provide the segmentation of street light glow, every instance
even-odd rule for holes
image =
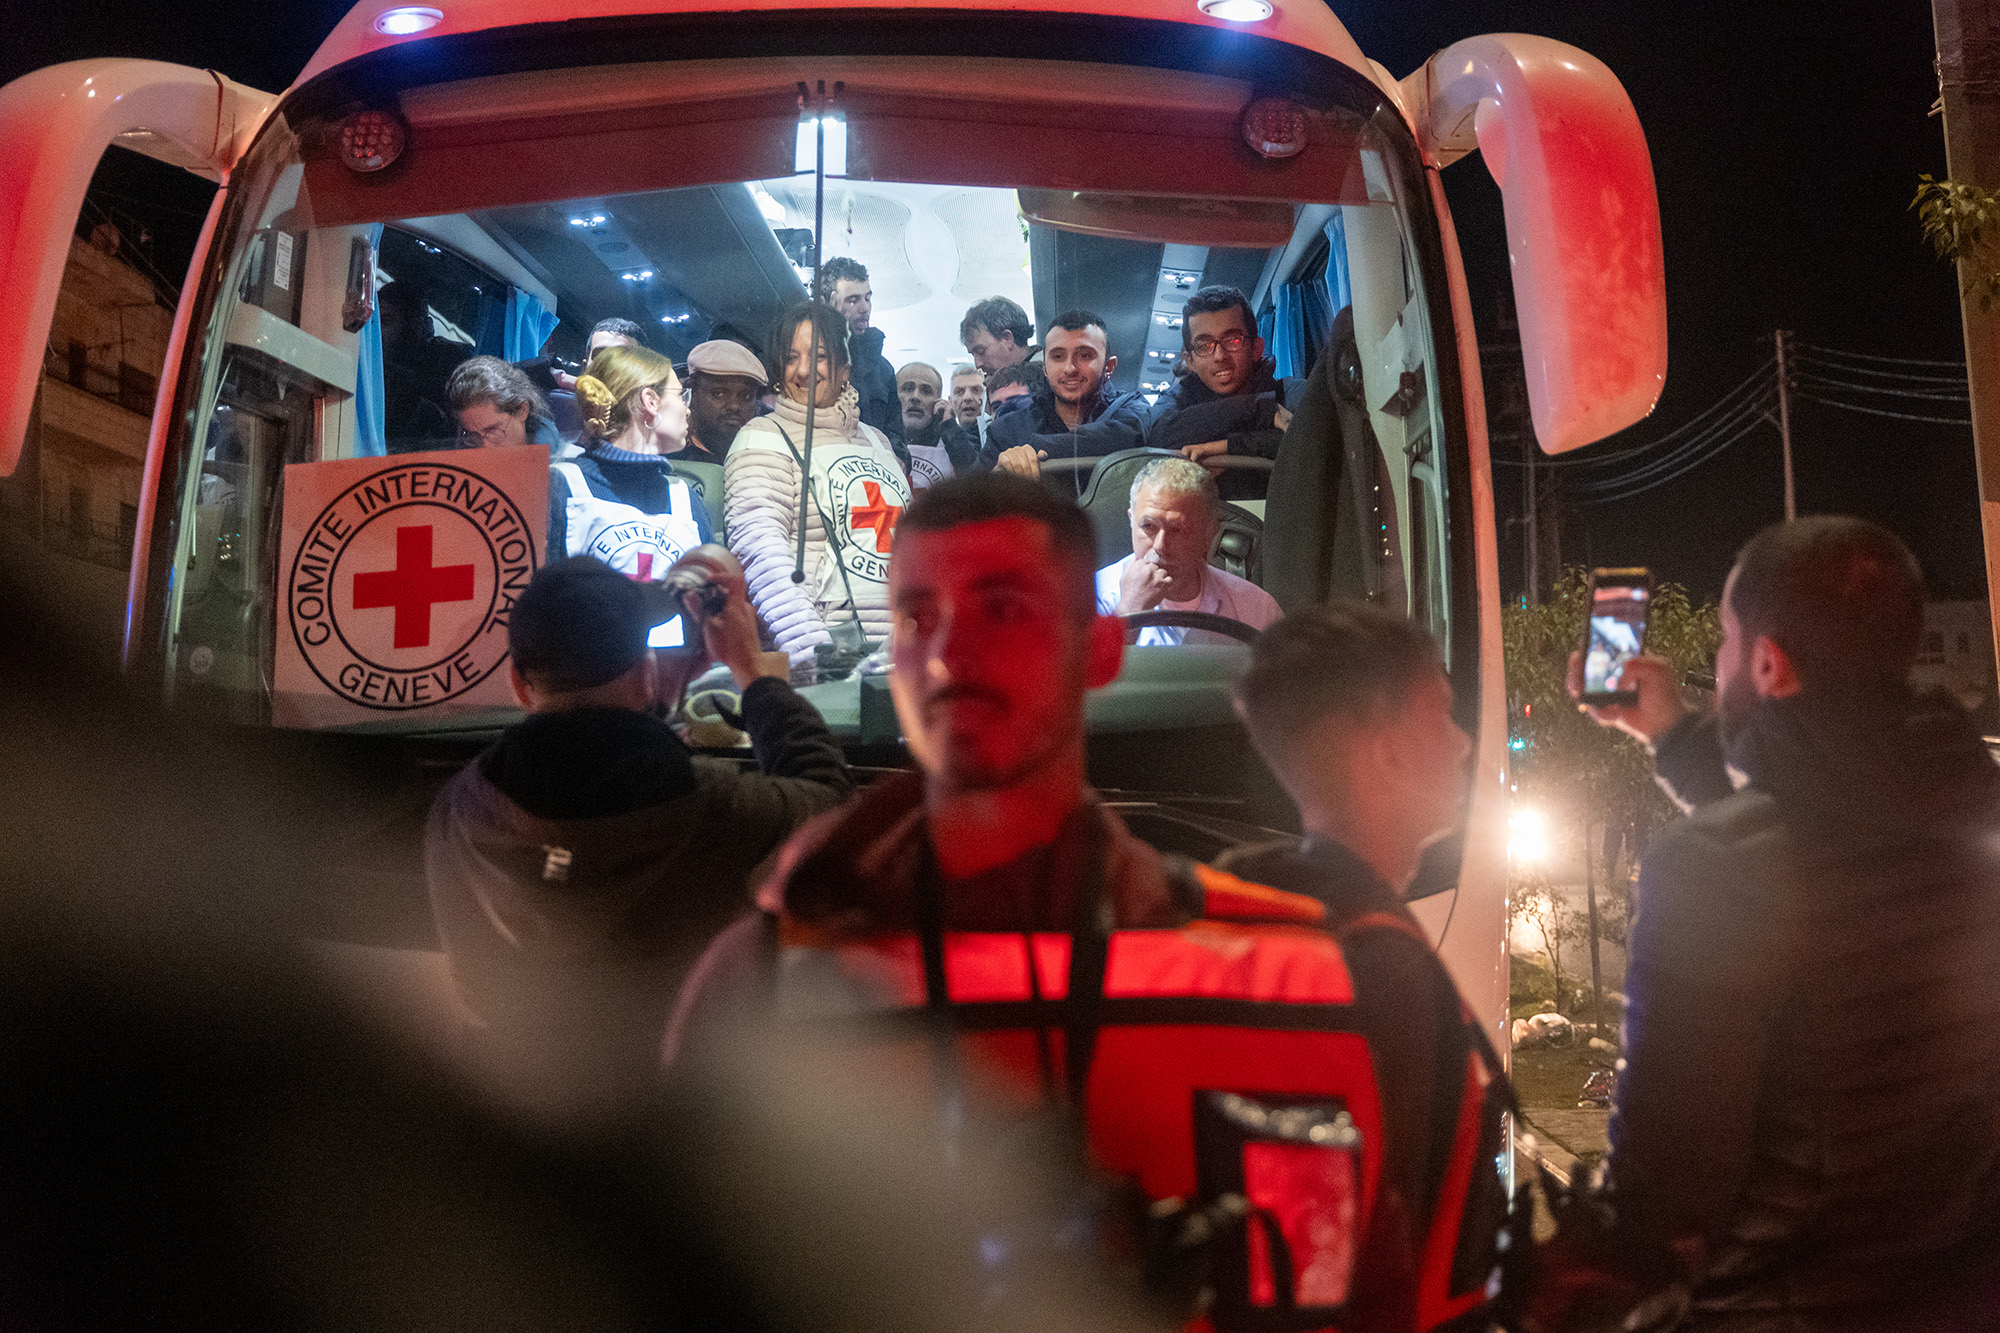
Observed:
[[[1549,851],[1545,819],[1541,813],[1531,807],[1516,807],[1509,817],[1508,853],[1510,860],[1520,864],[1533,864],[1546,859]]]

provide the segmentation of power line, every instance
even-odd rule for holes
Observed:
[[[1938,368],[1955,368],[1963,371],[1965,364],[1962,359],[1957,361],[1884,356],[1873,354],[1852,352],[1822,347],[1811,344],[1797,343],[1798,349],[1808,353],[1882,364],[1916,366]]]
[[[1825,398],[1815,394],[1801,391],[1799,396],[1824,405],[1858,413],[1898,420],[1929,424],[1964,426],[1968,427],[1972,424],[1969,418],[1939,417],[1904,413]]]
[[[1800,377],[1797,383],[1820,388],[1844,390],[1857,393],[1949,403],[1969,403],[1969,392],[1947,393],[1923,390],[1899,389],[1850,382],[1819,375],[1808,374]]]
[[[1579,502],[1587,506],[1599,506],[1623,501],[1676,480],[1710,461],[1724,451],[1756,431],[1761,420],[1748,424],[1737,433],[1720,443],[1713,449],[1678,469],[1640,484],[1615,493],[1581,497]]]
[[[1757,387],[1776,364],[1774,359],[1767,361],[1744,380],[1693,418],[1654,440],[1621,448],[1617,451],[1588,457],[1546,458],[1535,461],[1536,468],[1583,468],[1606,467],[1624,463],[1661,448],[1678,445],[1690,436],[1698,435],[1717,423],[1721,416],[1734,410],[1732,402],[1746,391]],[[1492,461],[1498,466],[1525,467],[1525,462],[1497,455]]]
[[[1950,386],[1964,386],[1967,382],[1966,375],[1933,375],[1848,365],[1812,356],[1800,357],[1802,364],[1811,365],[1829,374],[1852,375],[1898,383]]]
[[[1584,484],[1576,488],[1579,498],[1586,503],[1599,503],[1627,497],[1679,477],[1711,460],[1765,422],[1773,402],[1771,398],[1761,398],[1745,405],[1725,423],[1720,423],[1699,441],[1690,443],[1672,454],[1626,474]]]

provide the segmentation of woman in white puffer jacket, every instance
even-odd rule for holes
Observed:
[[[827,306],[802,303],[780,318],[768,363],[778,368],[779,401],[772,414],[749,421],[736,436],[725,461],[725,513],[729,544],[744,566],[752,600],[783,650],[800,660],[811,658],[814,645],[837,642],[849,647],[879,643],[890,631],[887,570],[895,523],[910,500],[909,482],[887,436],[860,421],[856,391],[850,386],[845,321]],[[805,506],[805,579],[794,583],[806,420],[815,325],[821,344],[810,470],[811,494]]]

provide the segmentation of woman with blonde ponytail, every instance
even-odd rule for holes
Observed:
[[[851,384],[846,321],[824,304],[795,306],[778,323],[767,364],[776,370],[781,395],[774,411],[741,427],[725,461],[725,507],[731,546],[744,565],[751,597],[781,648],[799,660],[811,660],[816,646],[831,643],[856,653],[887,637],[890,622],[886,571],[896,523],[911,494],[906,474],[887,436],[861,421],[857,394]],[[801,522],[805,536],[803,581],[794,582]],[[813,423],[810,460],[805,457],[807,419]]]
[[[642,346],[624,345],[599,350],[575,385],[575,397],[585,418],[580,457],[551,464],[548,550],[550,557],[593,555],[632,579],[658,581],[684,552],[710,539],[711,531],[705,508],[667,457],[685,444],[689,412],[671,361]]]

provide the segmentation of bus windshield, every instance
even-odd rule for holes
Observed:
[[[1446,480],[1463,451],[1463,415],[1446,410],[1451,348],[1428,199],[1406,126],[1358,77],[1274,100],[1304,150],[1267,157],[1245,143],[1243,108],[1271,91],[1215,76],[1047,60],[776,60],[640,65],[497,76],[402,90],[392,110],[281,107],[235,175],[191,331],[152,535],[140,634],[173,699],[238,720],[322,726],[288,697],[280,649],[298,628],[284,546],[310,466],[377,457],[442,468],[477,451],[546,448],[551,501],[539,561],[586,552],[644,579],[695,540],[723,541],[742,558],[768,639],[843,735],[894,739],[868,689],[888,626],[881,593],[898,513],[942,476],[999,466],[1030,473],[1087,511],[1098,534],[1100,609],[1131,615],[1126,673],[1091,705],[1097,730],[1155,731],[1227,721],[1226,685],[1257,628],[1279,609],[1343,593],[1408,611],[1450,647],[1457,575]],[[326,683],[370,715],[326,724],[408,732],[499,725],[506,708],[455,709],[408,693],[460,612],[442,591],[411,615],[392,592],[370,601],[336,579],[326,596],[396,628],[377,685]],[[1209,493],[1170,540],[1152,499]],[[1134,563],[1174,563],[1163,594],[1127,576]],[[818,260],[826,317],[801,319]],[[617,524],[636,514],[655,526],[636,547]]]

